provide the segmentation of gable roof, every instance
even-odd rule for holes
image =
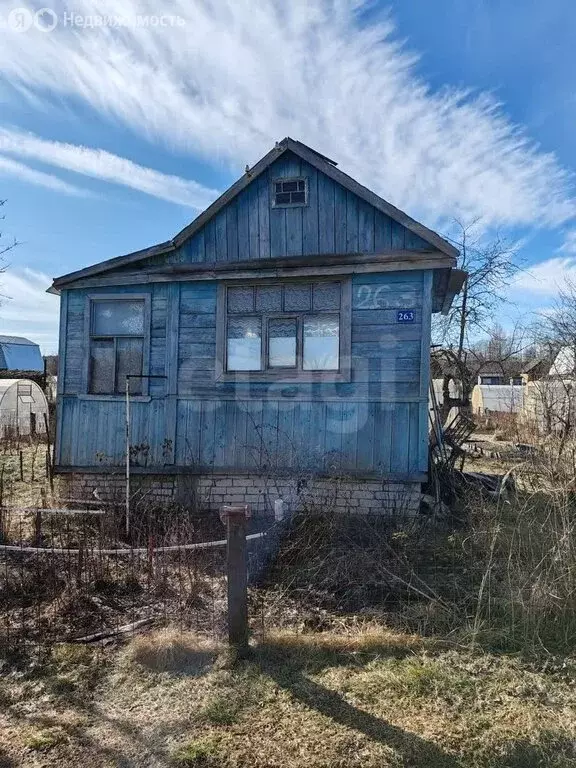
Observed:
[[[444,254],[456,261],[458,250],[439,235],[418,222],[337,168],[337,163],[299,141],[286,137],[281,141],[251,168],[247,167],[246,172],[215,201],[171,240],[122,256],[109,259],[54,279],[53,286],[50,291],[57,292],[58,288],[76,280],[92,276],[146,259],[174,251],[199,230],[283,154],[290,151],[375,208],[428,242]]]

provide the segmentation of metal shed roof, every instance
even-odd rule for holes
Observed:
[[[0,369],[12,371],[33,371],[42,372],[44,368],[43,361],[39,346],[26,338],[0,335]]]

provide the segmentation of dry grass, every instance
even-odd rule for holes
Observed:
[[[166,628],[134,638],[125,651],[125,657],[127,661],[142,665],[148,669],[157,672],[185,672],[189,673],[194,670],[201,670],[211,664],[222,649],[215,641],[202,638],[191,632],[186,632],[172,628]]]
[[[254,647],[251,658],[225,670],[216,658],[216,650],[201,639],[168,631],[134,639],[121,655],[63,646],[47,666],[14,670],[4,676],[7,705],[0,716],[0,764],[52,768],[123,766],[127,768],[183,766],[202,768],[401,768],[530,768],[534,767],[567,768],[575,764],[576,717],[575,660],[549,658],[546,664],[472,650],[442,647],[373,623],[344,632],[301,633],[276,631]],[[53,675],[69,674],[77,666],[93,670],[75,697],[54,691]],[[194,663],[208,651],[209,663]]]

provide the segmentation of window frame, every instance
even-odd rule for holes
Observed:
[[[86,341],[85,356],[83,369],[84,384],[82,397],[86,399],[105,400],[125,397],[125,392],[99,393],[90,393],[90,364],[92,339],[98,340],[125,338],[142,338],[142,369],[141,392],[130,396],[132,400],[138,400],[149,399],[149,380],[145,377],[149,374],[150,356],[150,331],[151,309],[151,295],[147,293],[94,293],[86,296],[84,320],[84,337]],[[93,304],[101,301],[144,301],[144,331],[142,335],[130,334],[104,335],[100,334],[93,336],[92,332]],[[115,343],[115,357],[116,355],[116,341]]]
[[[351,313],[352,281],[349,276],[309,276],[297,279],[291,278],[223,281],[218,284],[217,308],[215,381],[256,382],[276,382],[280,380],[292,383],[321,381],[322,382],[351,382]],[[228,289],[236,287],[252,287],[322,283],[339,283],[341,287],[340,302],[340,309],[314,310],[307,311],[265,312],[252,311],[231,313],[231,316],[244,317],[257,317],[262,319],[262,341],[261,362],[267,366],[264,370],[252,371],[227,371],[227,360]],[[302,370],[303,340],[303,317],[317,315],[340,315],[339,338],[339,369]],[[277,367],[269,368],[268,331],[269,318],[297,319],[297,332],[296,367]]]
[[[273,209],[294,208],[298,208],[307,207],[309,204],[309,185],[307,176],[291,176],[289,177],[276,177],[271,179],[270,194],[271,192],[271,206]],[[276,192],[275,185],[278,183],[284,183],[287,182],[304,182],[304,202],[276,203]]]

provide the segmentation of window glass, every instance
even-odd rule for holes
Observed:
[[[306,311],[311,309],[311,284],[297,285],[286,285],[284,291],[284,311]]]
[[[91,342],[90,357],[90,392],[96,394],[109,394],[114,392],[114,339],[106,340],[95,340]]]
[[[291,178],[274,182],[274,206],[293,205],[305,205],[307,201],[307,187],[305,179]]]
[[[143,351],[143,343],[142,339],[120,338],[117,341],[116,376],[116,391],[123,394],[126,390],[126,375],[137,375],[142,373]],[[130,392],[135,395],[142,393],[142,378],[130,379]]]
[[[92,331],[93,335],[100,336],[131,335],[144,335],[144,302],[140,300],[102,301],[98,300],[93,302]]]
[[[251,287],[234,287],[228,289],[228,312],[252,312],[254,309],[254,289]]]
[[[339,370],[339,316],[327,315],[304,317],[303,342],[303,370]]]
[[[257,311],[268,312],[280,312],[282,309],[282,288],[279,286],[270,286],[261,286],[256,289],[256,307]]]
[[[296,367],[297,322],[295,318],[274,318],[269,320],[268,329],[268,363],[270,367]]]
[[[339,283],[318,283],[314,285],[313,294],[313,306],[314,310],[337,310],[340,306],[340,298],[341,288]]]
[[[227,336],[227,369],[231,371],[256,371],[261,369],[262,340],[261,335],[261,319],[254,317],[232,317],[228,319]]]

